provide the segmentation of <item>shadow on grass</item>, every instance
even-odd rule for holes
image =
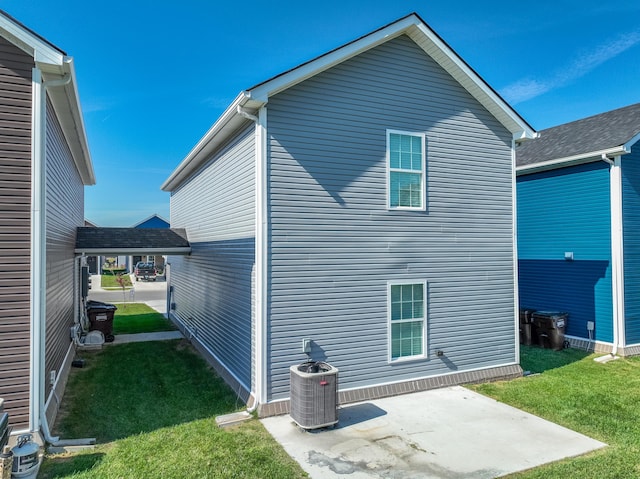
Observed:
[[[97,466],[105,457],[104,453],[101,452],[97,453],[83,453],[72,457],[58,456],[48,458],[43,463],[38,474],[38,479],[51,479],[64,478],[89,471]]]
[[[536,373],[541,373],[545,371],[562,367],[581,360],[593,353],[584,350],[571,348],[555,351],[551,349],[544,349],[539,347],[520,345],[520,365],[525,372]]]
[[[238,410],[243,403],[235,394],[185,340],[174,340],[114,345],[99,351],[85,351],[78,355],[85,359],[86,368],[73,369],[62,403],[61,412],[56,425],[56,433],[65,438],[96,437],[98,443],[104,443],[134,435]]]
[[[115,303],[117,309],[115,313],[113,324],[113,333],[117,335],[120,334],[128,334],[145,333],[163,331],[169,331],[177,329],[171,322],[160,313],[143,303]]]

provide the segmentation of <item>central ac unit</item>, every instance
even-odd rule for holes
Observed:
[[[312,429],[330,426],[338,423],[338,369],[325,362],[317,361],[311,361],[290,367],[290,416],[299,426],[305,429]]]

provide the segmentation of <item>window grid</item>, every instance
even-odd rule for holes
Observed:
[[[409,358],[424,357],[425,294],[426,283],[413,283],[409,284],[390,284],[389,288],[390,348],[390,357],[392,361]]]
[[[416,134],[388,131],[388,200],[390,208],[424,209],[424,144],[425,138],[423,134]]]

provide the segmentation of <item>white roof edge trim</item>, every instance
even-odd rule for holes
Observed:
[[[58,65],[62,65],[64,58],[64,54],[39,38],[27,30],[22,26],[15,23],[10,19],[0,13],[0,30],[6,32],[9,41],[16,40],[16,46],[34,57],[36,62]]]
[[[165,191],[169,191],[192,172],[197,166],[195,161],[204,149],[219,132],[238,114],[237,110],[238,106],[243,106],[252,96],[243,90],[234,100],[192,149],[161,186],[161,190]]]
[[[150,254],[154,253],[170,255],[168,254],[182,255],[191,253],[191,247],[175,247],[173,248],[117,248],[113,249],[97,248],[77,248],[73,251],[77,254],[94,255],[115,254],[132,255],[140,253],[141,254]]]
[[[524,165],[516,167],[516,174],[525,174],[571,166],[579,164],[592,162],[601,160],[603,155],[608,156],[624,155],[631,151],[622,146],[612,148],[556,159],[550,160],[528,165]]]
[[[456,67],[462,73],[468,78],[472,80],[475,84],[487,98],[504,112],[515,125],[509,128],[515,139],[532,139],[536,137],[537,133],[516,113],[514,109],[503,100],[478,74],[429,27],[421,21],[417,21],[416,26],[425,37],[451,60]],[[464,84],[456,73],[438,62],[441,66],[459,82]],[[469,92],[473,96],[477,96],[473,92]]]
[[[264,83],[249,91],[252,98],[266,102],[269,97],[309,78],[342,62],[404,33],[410,27],[422,22],[413,14],[382,29],[369,34],[353,42],[338,48],[292,70]]]
[[[70,84],[64,87],[71,107],[74,118],[74,122],[77,126],[76,130],[79,142],[75,145],[74,158],[78,155],[81,155],[84,161],[83,165],[77,163],[78,169],[81,173],[82,178],[85,185],[92,185],[96,184],[96,179],[91,157],[82,110],[77,84],[77,79],[75,69],[75,64],[72,57],[66,56],[64,62],[68,67],[68,72],[71,76],[71,80]]]
[[[640,132],[637,134],[624,144],[623,147],[627,152],[631,152],[631,149],[635,143],[637,143],[640,139]]]

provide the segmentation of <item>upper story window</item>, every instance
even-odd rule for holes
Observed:
[[[425,166],[425,146],[426,138],[423,133],[413,133],[391,130],[387,130],[387,176],[388,208],[393,209],[410,209],[425,210],[424,186]]]

